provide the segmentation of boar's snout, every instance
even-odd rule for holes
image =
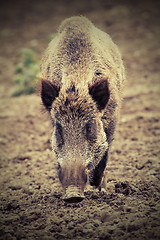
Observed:
[[[84,199],[84,195],[83,193],[78,187],[74,186],[69,186],[66,190],[65,194],[63,198],[63,200],[69,203],[76,203],[80,202]]]
[[[74,203],[82,201],[84,198],[84,189],[87,182],[87,173],[82,161],[72,161],[74,162],[67,161],[63,161],[63,163],[59,164],[58,173],[59,179],[62,185],[64,193],[63,200],[65,200],[67,202]]]

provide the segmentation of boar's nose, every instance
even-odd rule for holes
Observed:
[[[63,198],[63,200],[69,203],[76,203],[80,202],[84,199],[84,195],[83,193],[78,187],[74,186],[69,186],[66,190],[66,192]]]

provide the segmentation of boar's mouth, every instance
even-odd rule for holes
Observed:
[[[76,203],[81,202],[84,198],[84,196],[71,196],[69,197],[65,197],[62,199],[66,202],[71,203]]]

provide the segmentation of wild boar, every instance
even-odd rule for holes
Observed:
[[[50,114],[53,128],[52,143],[53,150],[57,159],[58,167],[58,175],[64,191],[63,200],[70,202],[80,202],[84,197],[84,190],[87,182],[96,188],[100,188],[106,165],[110,146],[112,142],[121,104],[123,84],[125,77],[123,63],[118,48],[113,42],[108,34],[95,27],[90,20],[82,16],[76,16],[64,20],[60,26],[57,34],[50,43],[42,58],[41,67],[41,96],[43,104]]]

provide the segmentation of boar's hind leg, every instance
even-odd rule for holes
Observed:
[[[108,155],[108,150],[107,150],[104,155],[100,162],[98,164],[93,171],[91,181],[90,179],[90,184],[91,186],[95,186],[97,189],[98,187],[100,191],[101,189],[101,182],[103,177],[103,173],[105,169],[107,163]]]

